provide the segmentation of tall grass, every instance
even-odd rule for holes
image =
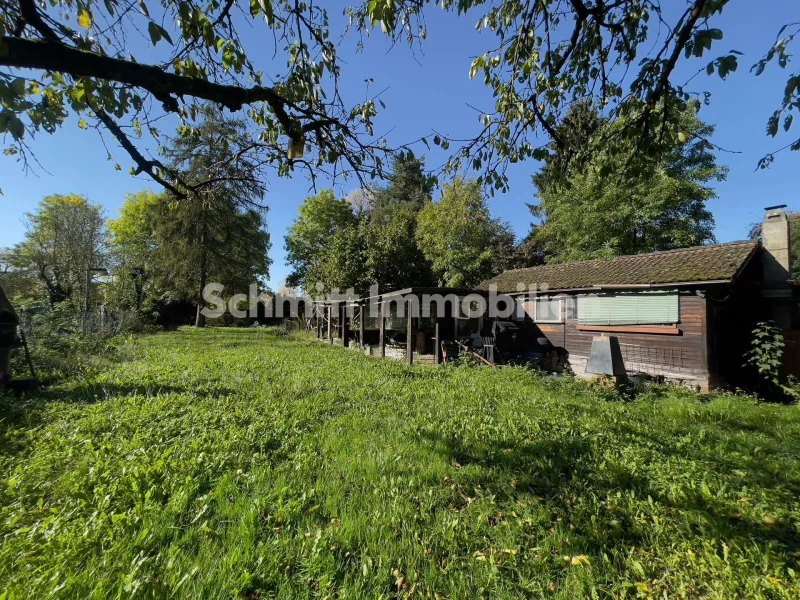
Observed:
[[[800,549],[800,414],[797,407],[758,404],[748,398],[725,396],[702,398],[661,388],[632,402],[603,401],[579,383],[559,383],[519,369],[414,366],[374,359],[295,334],[278,336],[263,330],[190,330],[141,337],[119,350],[120,362],[95,375],[64,383],[29,401],[1,396],[0,453],[0,598],[539,598],[797,598]]]

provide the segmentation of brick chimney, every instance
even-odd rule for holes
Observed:
[[[792,310],[792,291],[788,282],[791,271],[791,262],[789,220],[785,210],[785,205],[767,207],[762,229],[763,283],[762,296],[767,300],[771,317],[779,327],[787,329],[791,326]]]

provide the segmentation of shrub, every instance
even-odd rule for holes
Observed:
[[[765,399],[783,401],[789,401],[793,395],[790,387],[785,385],[781,374],[785,344],[785,340],[782,330],[774,325],[773,321],[759,323],[752,333],[751,349],[746,352],[744,366],[754,371],[756,380],[755,389],[759,396]]]
[[[79,379],[96,372],[108,358],[114,355],[114,346],[109,343],[111,336],[106,334],[84,334],[80,316],[68,302],[61,303],[51,306],[41,301],[22,302],[17,308],[21,321],[21,328],[27,339],[32,361],[37,375],[43,383],[48,384],[68,377]],[[24,361],[23,351],[14,352],[12,367],[14,373],[26,373],[28,368]]]

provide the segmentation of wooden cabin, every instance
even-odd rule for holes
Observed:
[[[584,375],[593,338],[601,334],[617,336],[626,370],[630,373],[646,373],[705,389],[726,385],[744,384],[743,355],[751,345],[752,331],[759,321],[772,320],[787,332],[786,370],[798,374],[797,327],[798,288],[790,279],[789,223],[783,206],[768,208],[760,241],[744,241],[597,260],[548,265],[507,271],[479,286],[482,290],[510,294],[524,310],[526,323],[563,352],[576,375]]]

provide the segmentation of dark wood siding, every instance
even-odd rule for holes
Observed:
[[[708,376],[708,347],[706,331],[707,327],[706,299],[692,293],[679,295],[679,335],[625,333],[610,333],[618,338],[627,362],[643,365],[641,370],[655,374],[659,372],[684,373],[688,376],[697,377]],[[597,331],[578,330],[576,321],[572,320],[561,324],[537,324],[536,328],[556,347],[564,348],[570,355],[578,357],[589,357],[592,339],[601,333]]]
[[[753,371],[742,367],[745,361],[744,354],[749,349],[752,339],[752,332],[758,322],[769,318],[768,302],[761,297],[762,257],[758,253],[745,268],[733,285],[709,287],[706,291],[708,302],[709,354],[709,370],[715,383],[732,387],[749,388],[752,384]]]

